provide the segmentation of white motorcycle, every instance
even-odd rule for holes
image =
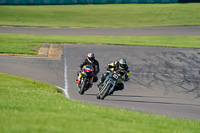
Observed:
[[[101,99],[102,100],[107,96],[113,93],[114,89],[118,84],[118,82],[121,77],[120,73],[116,71],[115,71],[111,73],[105,78],[105,79],[102,85],[100,86],[99,87],[99,91],[97,95],[97,99]]]

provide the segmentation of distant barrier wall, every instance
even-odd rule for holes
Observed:
[[[200,3],[200,0],[180,0],[177,2],[182,3]]]
[[[53,5],[70,4],[120,4],[137,3],[178,3],[179,0],[0,0],[0,5]]]

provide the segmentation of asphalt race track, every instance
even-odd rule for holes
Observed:
[[[200,36],[199,32],[200,28],[200,26],[191,26],[171,27],[156,27],[136,28],[77,28],[72,28],[64,27],[56,28],[40,27],[42,28],[34,27],[4,27],[0,26],[0,33],[12,33],[31,34],[38,34],[57,35],[104,35],[108,36],[111,35],[130,36],[168,36],[183,35],[187,35]]]
[[[199,68],[200,64],[200,49],[178,48],[143,47],[135,46],[99,45],[93,45],[89,44],[83,45],[74,45],[65,45],[63,49],[64,53],[61,60],[49,60],[38,58],[24,58],[16,56],[2,55],[0,57],[0,72],[2,72],[30,78],[57,86],[62,88],[67,89],[70,99],[78,100],[84,102],[113,107],[118,107],[141,112],[172,116],[172,117],[189,119],[200,120],[200,72]],[[125,83],[125,90],[115,92],[114,95],[106,97],[104,100],[96,100],[97,88],[95,82],[93,87],[83,95],[79,95],[75,80],[76,80],[76,74],[79,64],[85,57],[91,51],[95,53],[96,57],[99,61],[101,71],[99,76],[105,72],[105,66],[112,61],[118,60],[122,58],[126,59],[130,68],[131,74],[131,80]],[[35,33],[31,32],[27,33],[31,28],[21,27],[0,27],[0,33],[13,33],[40,34],[47,34],[47,33],[60,35],[63,34],[69,34],[71,29],[72,35],[79,33],[89,35],[93,34],[96,35],[116,35],[112,30],[93,28],[81,28],[77,29],[69,28],[32,28]],[[164,27],[150,28],[112,29],[118,31],[117,35],[194,35],[199,36],[200,34],[200,26],[192,26],[190,27]],[[47,31],[51,29],[51,33]],[[81,32],[77,32],[78,29]]]

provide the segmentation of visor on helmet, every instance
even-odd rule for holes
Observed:
[[[91,61],[94,61],[95,58],[93,57],[89,57],[87,58]]]
[[[120,67],[124,69],[126,68],[127,64],[120,64]]]

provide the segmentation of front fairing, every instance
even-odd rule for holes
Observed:
[[[93,72],[81,71],[82,76],[85,77],[89,77],[89,78],[93,76],[94,76]]]
[[[104,82],[106,83],[112,76],[112,74],[109,74],[106,78]]]
[[[119,81],[120,79],[120,76],[119,75],[114,73],[110,73],[106,78],[104,82],[105,85],[108,81],[112,80],[111,81],[113,84],[113,81],[116,85]]]

